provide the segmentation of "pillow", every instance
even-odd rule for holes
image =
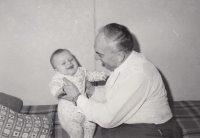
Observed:
[[[5,106],[11,108],[13,111],[18,112],[20,111],[23,105],[23,101],[19,98],[13,96],[0,92],[0,104]]]
[[[52,132],[52,125],[53,127],[52,119],[47,115],[33,115],[21,114],[14,111],[7,107],[0,104],[0,137],[3,138],[50,138],[50,136]]]

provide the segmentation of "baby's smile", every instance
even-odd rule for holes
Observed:
[[[74,67],[74,65],[70,65],[67,69],[73,69]]]

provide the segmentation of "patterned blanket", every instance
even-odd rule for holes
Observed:
[[[182,129],[183,133],[183,137],[186,138],[200,138],[200,101],[181,101],[177,102],[173,102],[171,108],[173,112],[175,118],[177,122]]]
[[[174,114],[174,116],[178,124],[179,124],[183,131],[183,138],[200,138],[200,101],[178,101],[171,103],[171,107]],[[69,138],[69,136],[62,128],[59,122],[57,112],[57,105],[38,105],[36,106],[23,106],[21,113],[28,114],[47,114],[52,117],[54,124],[53,129],[52,138]],[[102,138],[101,135],[101,129],[99,126],[95,135],[95,138]]]
[[[70,138],[68,134],[63,130],[59,122],[58,118],[57,109],[57,105],[37,105],[32,106],[23,106],[23,107],[20,112],[20,113],[27,114],[45,114],[49,115],[52,119],[54,123],[53,128],[52,134],[52,138]]]

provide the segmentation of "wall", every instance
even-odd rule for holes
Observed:
[[[196,0],[147,0],[128,0],[124,1],[120,0],[111,0],[107,1],[101,0],[95,0],[96,22],[96,29],[108,23],[114,22],[126,25],[135,36],[137,38],[138,44],[136,48],[143,54],[151,61],[155,64],[162,74],[166,83],[169,94],[171,94],[174,100],[200,100],[200,82],[200,46],[199,48],[200,40],[200,1]],[[100,64],[101,63],[97,62],[95,67],[100,68]]]
[[[124,1],[118,0],[63,0],[22,0],[18,1],[6,0],[0,0],[0,61],[1,65],[0,72],[0,91],[19,97],[23,100],[25,105],[34,104],[52,104],[58,101],[49,93],[48,85],[54,73],[52,68],[49,62],[49,58],[52,52],[58,48],[67,48],[72,51],[82,65],[89,69],[106,70],[101,67],[100,62],[95,62],[93,50],[94,36],[97,32],[98,28],[108,23],[115,22],[123,24],[127,26],[137,39],[137,45],[136,50],[142,53],[156,65],[162,74],[166,83],[166,87],[171,94],[174,100],[199,100],[200,96],[199,92],[200,86],[200,50],[199,46],[200,40],[199,38],[200,34],[200,1],[196,0],[167,0],[153,0],[149,1],[139,0],[128,0]]]
[[[49,61],[52,52],[59,48],[67,48],[73,53],[81,64],[83,66],[89,69],[94,69],[94,62],[93,45],[94,41],[93,12],[93,0],[81,0],[77,1],[71,0],[22,0],[15,1],[11,0],[0,0],[0,61],[1,65],[0,72],[0,91],[19,97],[23,100],[25,105],[34,104],[42,104],[57,103],[57,101],[50,93],[48,85],[54,73]]]

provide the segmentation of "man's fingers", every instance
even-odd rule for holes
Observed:
[[[73,98],[66,95],[64,96],[62,96],[61,99],[66,99],[64,100],[72,101]]]

